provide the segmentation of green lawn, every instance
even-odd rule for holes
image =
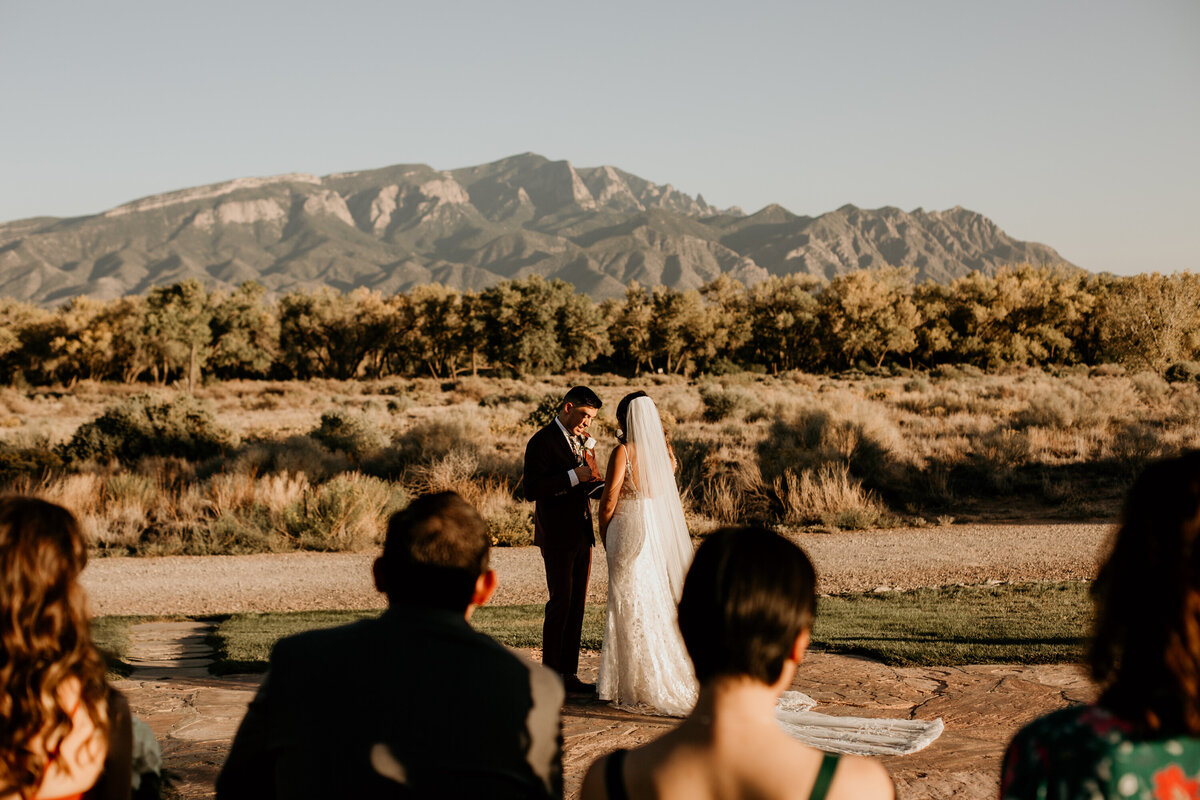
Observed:
[[[813,640],[826,651],[862,654],[893,665],[956,665],[972,663],[1070,663],[1082,658],[1093,617],[1087,582],[1067,582],[1013,585],[929,588],[910,591],[820,598]]]
[[[974,663],[1067,663],[1080,660],[1092,617],[1087,583],[1068,582],[982,587],[948,587],[821,598],[814,634],[814,648],[832,652],[861,654],[894,665],[956,665]],[[290,613],[237,614],[221,619],[211,640],[217,655],[214,673],[265,671],[271,648],[279,638],[302,631],[343,624],[379,613],[372,611],[323,611]],[[540,647],[543,605],[480,607],[471,624],[511,647]],[[107,617],[93,620],[93,634],[104,649],[119,656],[124,653],[126,627],[141,618]],[[584,619],[583,646],[599,649],[603,635],[604,605],[588,606]]]

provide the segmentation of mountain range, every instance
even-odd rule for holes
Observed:
[[[858,208],[850,204],[816,217],[797,215],[775,204],[748,215],[737,208],[717,209],[703,200],[610,166],[583,168],[528,153],[482,165],[445,171],[417,164],[319,176],[297,174],[241,179],[142,198],[95,215],[69,218],[40,217],[0,224],[0,295],[52,306],[82,294],[105,300],[196,277],[211,288],[230,288],[250,279],[262,283],[272,295],[327,286],[344,291],[366,286],[390,294],[433,281],[461,289],[481,289],[502,280],[537,274],[562,279],[597,299],[621,296],[629,282],[693,289],[724,273],[748,284],[776,275],[803,273],[825,278],[863,268],[902,266],[915,268],[919,278],[946,282],[975,269],[987,273],[1012,263],[1066,263],[1051,247],[1012,239],[987,217],[960,207],[942,211]]]

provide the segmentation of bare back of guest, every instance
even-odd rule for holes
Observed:
[[[775,715],[776,700],[790,685],[807,648],[815,606],[815,573],[804,552],[780,536],[760,528],[718,530],[702,544],[689,571],[679,606],[679,625],[701,687],[693,712],[677,728],[645,746],[604,757],[590,766],[580,799],[624,798],[688,799],[793,798],[797,800],[886,800],[895,796],[889,775],[877,761],[863,757],[830,755],[800,743],[779,728]]]

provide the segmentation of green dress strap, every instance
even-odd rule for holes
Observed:
[[[830,787],[840,756],[834,753],[824,753],[823,757],[809,800],[824,800]]]

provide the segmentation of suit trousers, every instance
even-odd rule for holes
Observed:
[[[546,605],[543,632],[543,664],[564,677],[577,675],[583,618],[591,564],[591,543],[583,542],[572,548],[541,548],[546,574],[549,600]]]

